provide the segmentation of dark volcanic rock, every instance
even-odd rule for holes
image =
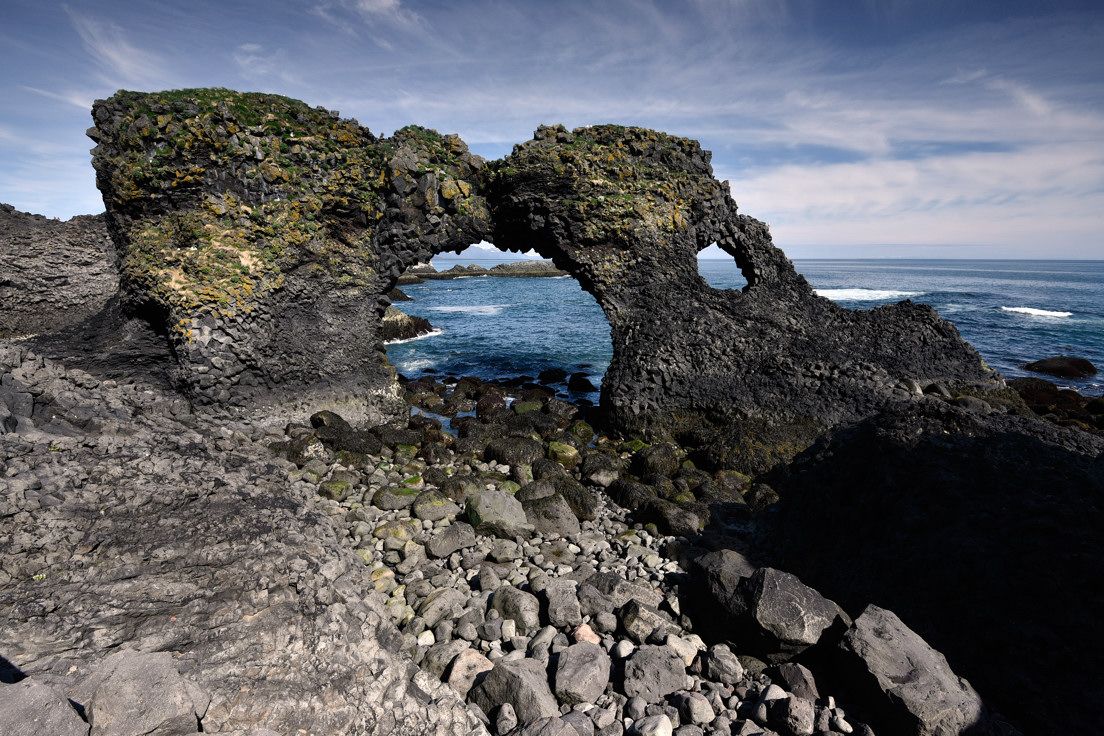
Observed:
[[[1070,356],[1056,356],[1025,364],[1024,368],[1031,371],[1066,378],[1086,378],[1097,374],[1097,368],[1088,359]]]
[[[179,367],[177,378],[196,402],[285,408],[338,406],[351,421],[384,419],[402,412],[399,390],[382,348],[381,322],[392,286],[403,271],[441,251],[480,241],[490,232],[486,205],[477,190],[483,162],[457,138],[411,125],[381,139],[353,121],[284,97],[207,89],[146,94],[123,92],[94,104],[93,163],[108,212],[108,226],[119,252],[122,291],[128,306],[152,317],[169,335]]]
[[[487,167],[457,138],[412,126],[380,139],[354,122],[286,98],[221,90],[188,90],[149,94],[122,92],[94,106],[94,163],[120,259],[124,301],[155,319],[172,339],[179,380],[200,403],[296,406],[344,405],[350,420],[383,419],[401,412],[398,390],[382,349],[381,323],[391,289],[402,273],[440,275],[411,267],[484,238],[509,251],[535,249],[593,294],[609,319],[615,350],[601,398],[608,422],[627,432],[692,437],[712,462],[760,472],[806,448],[825,428],[873,414],[880,406],[911,396],[903,381],[995,386],[994,376],[952,327],[927,307],[909,303],[853,313],[817,296],[770,240],[766,225],[738,213],[726,183],[714,179],[709,154],[693,141],[637,128],[601,126],[571,130],[544,126],[503,160]],[[750,283],[743,292],[712,289],[698,275],[696,253],[714,242],[733,256]],[[595,390],[584,374],[573,374],[568,389]]]
[[[771,480],[783,497],[778,522],[775,565],[787,569],[854,611],[873,601],[896,612],[917,633],[948,656],[956,672],[969,678],[992,705],[1031,732],[1055,734],[1104,731],[1104,715],[1092,704],[1104,697],[1104,678],[1099,670],[1071,663],[1104,661],[1104,637],[1094,617],[1104,606],[1102,587],[1070,583],[1095,579],[1104,563],[1099,531],[1104,527],[1104,441],[1092,435],[1017,416],[969,413],[930,399],[836,433]]]
[[[862,714],[881,732],[911,736],[953,736],[989,733],[987,713],[981,699],[968,682],[954,674],[943,655],[929,646],[921,637],[904,625],[894,613],[871,605],[856,620],[839,643],[837,684],[858,703],[871,712]]]
[[[63,222],[20,212],[5,204],[0,204],[0,339],[55,330],[76,323],[98,312],[116,292],[119,279],[115,264],[115,251],[103,216],[79,216]]]
[[[429,321],[421,317],[409,315],[394,307],[388,306],[380,323],[380,338],[386,342],[411,339],[432,332],[433,328]]]

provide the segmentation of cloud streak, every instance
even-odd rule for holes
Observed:
[[[770,222],[780,243],[981,242],[1028,248],[1048,232],[1060,234],[1066,254],[1101,253],[1104,128],[1104,60],[1097,50],[1104,13],[1062,12],[1062,0],[1023,18],[996,0],[961,5],[843,0],[831,6],[799,0],[693,0],[677,5],[656,0],[472,2],[447,3],[394,0],[245,1],[229,9],[208,0],[178,6],[141,7],[105,0],[88,10],[15,0],[23,54],[42,52],[33,74],[11,74],[13,99],[32,113],[0,118],[0,126],[25,138],[66,136],[66,150],[77,150],[89,100],[123,86],[142,89],[218,85],[277,92],[334,108],[384,134],[411,122],[461,134],[478,153],[497,158],[546,121],[580,125],[608,122],[645,125],[701,139],[744,210]],[[94,192],[86,155],[73,157],[69,177]],[[75,214],[76,203],[59,193],[50,213]],[[72,31],[69,43],[56,32],[58,15]],[[18,190],[9,184],[0,199],[18,200]]]

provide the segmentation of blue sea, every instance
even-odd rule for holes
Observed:
[[[867,309],[908,298],[931,305],[972,343],[989,364],[1008,377],[1031,375],[1021,368],[1027,362],[1052,355],[1067,354],[1085,357],[1104,370],[1104,261],[946,260],[816,260],[795,260],[796,267],[822,295],[848,308]],[[402,374],[413,377],[429,372],[441,375],[473,375],[488,379],[534,376],[548,366],[586,372],[598,386],[612,355],[609,328],[599,307],[572,277],[552,278],[469,277],[433,281],[401,287],[414,301],[397,303],[406,312],[427,318],[437,330],[429,336],[387,346],[390,358]],[[699,260],[700,273],[717,288],[740,288],[746,283],[732,260]],[[489,266],[510,259],[438,257],[433,264],[441,271],[463,262]],[[1081,382],[1061,378],[1060,383],[1094,395],[1104,392],[1103,373]]]

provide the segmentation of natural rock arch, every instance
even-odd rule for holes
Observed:
[[[719,461],[758,471],[802,449],[825,428],[873,413],[882,404],[908,396],[912,381],[939,380],[992,387],[998,379],[951,327],[927,307],[906,303],[867,312],[848,312],[817,296],[770,239],[766,225],[739,213],[726,184],[713,178],[709,155],[697,142],[643,129],[608,125],[577,129],[544,126],[503,160],[485,164],[459,138],[412,126],[380,139],[354,122],[286,98],[214,89],[149,94],[122,92],[94,107],[94,163],[120,259],[124,293],[131,307],[147,309],[165,326],[173,344],[180,382],[196,402],[259,407],[280,416],[328,407],[360,420],[382,421],[404,410],[378,334],[379,321],[396,278],[414,264],[486,239],[508,250],[533,249],[575,277],[600,305],[610,323],[614,354],[601,394],[610,427],[627,432],[684,435]],[[714,242],[735,258],[749,284],[743,292],[712,289],[697,272],[696,253]]]

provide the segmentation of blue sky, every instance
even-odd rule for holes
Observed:
[[[341,111],[382,135],[411,122],[458,134],[487,158],[501,157],[542,123],[588,124],[610,122],[648,126],[700,139],[743,210],[769,223],[776,241],[796,257],[1029,257],[1104,258],[1104,11],[1100,2],[995,0],[588,0],[439,0],[333,0],[186,2],[4,0],[0,6],[0,201],[60,218],[103,210],[88,157],[91,101],[121,88],[145,90],[213,85],[278,92]]]

